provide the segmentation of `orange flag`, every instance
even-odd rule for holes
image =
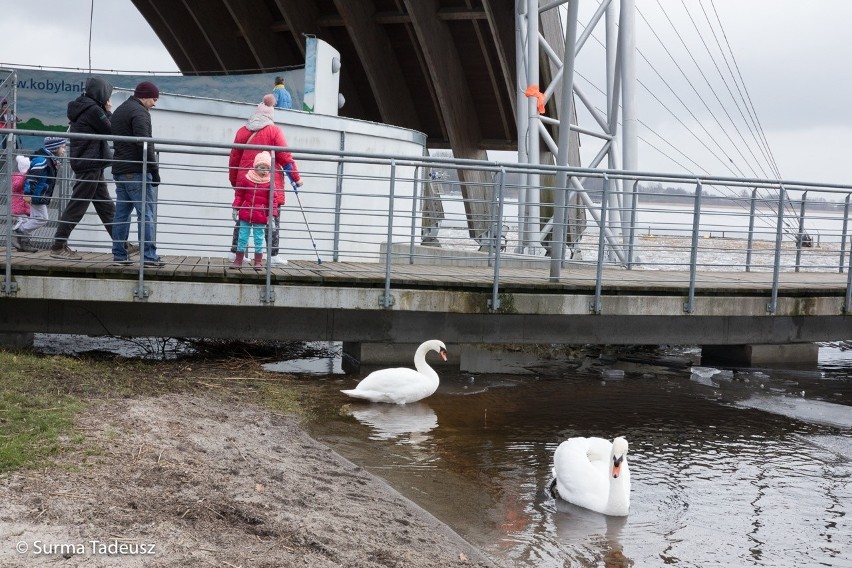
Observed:
[[[539,85],[529,85],[524,94],[528,97],[535,97],[537,100],[537,107],[539,114],[543,114],[545,111],[545,98],[544,94],[539,91]]]

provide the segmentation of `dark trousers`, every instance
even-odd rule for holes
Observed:
[[[69,202],[59,217],[53,245],[54,250],[60,248],[67,243],[68,237],[87,211],[89,204],[93,204],[98,215],[108,233],[112,236],[113,223],[115,212],[115,205],[108,192],[103,170],[75,173],[76,179]]]
[[[277,256],[279,252],[279,243],[280,221],[279,216],[273,216],[273,222],[272,235],[270,240],[269,233],[269,228],[266,224],[264,234],[271,247],[270,256]],[[231,253],[237,253],[237,244],[239,233],[239,228],[240,222],[237,221],[234,228],[232,240]]]

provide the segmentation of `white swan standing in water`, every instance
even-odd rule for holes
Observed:
[[[436,391],[439,385],[439,378],[436,372],[426,363],[425,358],[427,351],[437,351],[445,362],[447,359],[446,348],[443,342],[434,339],[425,342],[419,346],[414,356],[414,363],[416,370],[408,368],[391,368],[378,370],[371,373],[366,377],[353,389],[340,391],[346,395],[371,401],[402,404],[418,401],[431,395]]]
[[[553,482],[560,498],[574,504],[606,515],[617,516],[627,516],[630,504],[630,475],[627,461],[628,443],[623,437],[617,437],[611,442],[605,439],[593,437],[575,437],[562,442],[554,453]]]

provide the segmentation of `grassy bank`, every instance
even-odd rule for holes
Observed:
[[[31,352],[0,350],[0,472],[23,468],[45,467],[51,463],[51,457],[67,448],[78,447],[86,442],[85,433],[75,430],[74,417],[93,403],[134,396],[155,396],[168,393],[197,391],[212,396],[223,396],[229,399],[262,405],[281,413],[302,414],[304,408],[300,400],[305,392],[292,389],[287,376],[264,371],[261,366],[262,361],[251,358],[195,359],[176,361],[146,361],[117,358],[106,359],[40,355]]]

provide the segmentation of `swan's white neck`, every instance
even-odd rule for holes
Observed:
[[[427,345],[421,345],[416,352],[414,358],[414,363],[416,370],[425,376],[431,379],[437,384],[439,381],[439,377],[432,367],[426,362],[425,357],[430,349]]]
[[[607,503],[607,510],[613,512],[610,514],[626,515],[630,505],[629,498],[629,478],[627,473],[624,469],[626,469],[626,462],[625,462],[622,473],[617,478],[613,478],[610,471],[610,479],[608,500]]]

